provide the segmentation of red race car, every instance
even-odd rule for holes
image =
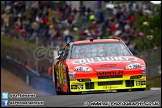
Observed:
[[[53,71],[52,70],[53,76],[53,81],[55,85],[56,90],[55,88],[57,94],[68,93],[78,93],[93,91],[118,91],[116,92],[123,91],[127,91],[131,89],[131,91],[141,90],[145,90],[146,86],[146,67],[145,62],[141,59],[133,55],[123,41],[119,39],[109,39],[95,40],[91,39],[89,40],[72,42],[68,43],[65,47],[58,52],[59,56],[57,59],[54,59],[53,66],[52,65]]]

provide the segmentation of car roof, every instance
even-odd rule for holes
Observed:
[[[105,42],[119,42],[121,40],[117,39],[98,39],[100,40],[96,39],[90,39],[90,40],[76,41],[75,40],[74,44],[80,44],[93,43],[91,42],[95,43],[99,43],[98,42],[100,43]]]

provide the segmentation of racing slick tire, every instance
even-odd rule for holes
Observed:
[[[55,71],[54,74],[55,78],[54,76],[55,82],[54,81],[55,86],[55,91],[57,95],[63,95],[64,94],[59,87],[58,89],[57,86],[56,75]],[[58,90],[59,88],[59,92]]]
[[[58,91],[57,84],[57,80],[55,70],[54,64],[52,64],[52,76],[55,87],[55,91],[57,95],[61,95],[64,94],[60,91]]]

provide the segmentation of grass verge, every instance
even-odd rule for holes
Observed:
[[[9,36],[1,35],[1,45],[3,45],[15,47],[19,47],[20,48],[21,47],[25,49],[29,49],[34,50],[39,47],[38,46],[38,45],[31,43],[26,42],[28,41],[23,41],[19,39],[10,38]]]
[[[146,90],[149,90],[153,87],[161,87],[161,75],[159,75],[154,77],[153,77],[147,80],[147,86]]]

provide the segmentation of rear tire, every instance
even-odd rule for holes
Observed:
[[[130,90],[128,89],[122,89],[118,90],[115,91],[119,92],[128,92]]]

